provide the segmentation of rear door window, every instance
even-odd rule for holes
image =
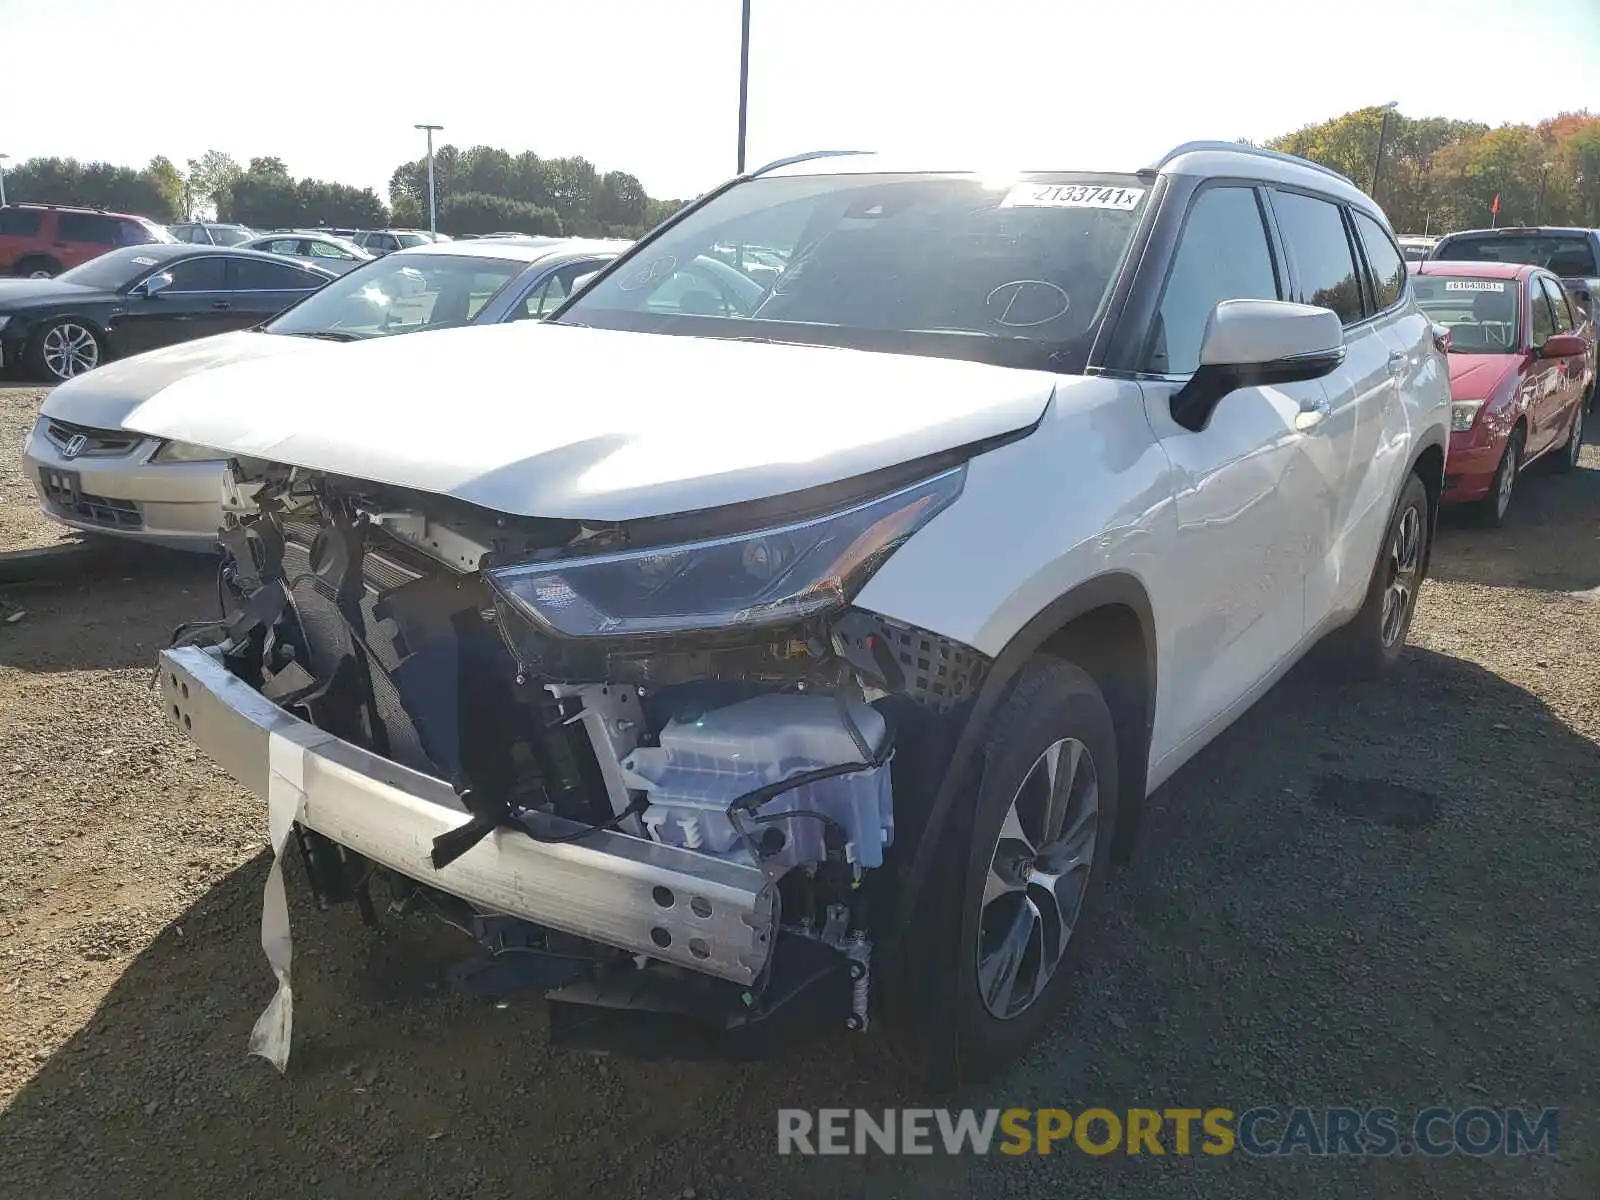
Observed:
[[[1201,342],[1212,311],[1220,301],[1236,299],[1279,299],[1279,290],[1273,260],[1255,190],[1243,187],[1217,186],[1202,191],[1189,211],[1152,330],[1145,370],[1158,374],[1189,374],[1198,368]]]
[[[236,259],[233,289],[240,291],[261,291],[310,290],[320,286],[324,279],[286,264],[254,259]]]
[[[57,234],[60,241],[105,245],[119,244],[120,221],[106,215],[62,212],[58,216]]]
[[[1397,303],[1403,290],[1406,276],[1405,260],[1385,230],[1367,214],[1352,210],[1355,226],[1360,236],[1370,272],[1376,311],[1382,312]]]
[[[1299,193],[1273,191],[1273,207],[1297,276],[1297,293],[1292,298],[1302,303],[1334,310],[1346,326],[1359,322],[1364,316],[1362,292],[1354,258],[1339,207],[1332,202]]]

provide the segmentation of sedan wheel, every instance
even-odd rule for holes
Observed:
[[[33,279],[46,279],[53,278],[54,273],[48,269],[44,268],[35,268],[29,272],[27,277]]]
[[[1011,801],[991,857],[982,900],[977,950],[977,981],[984,1006],[995,1019],[1008,1020],[1029,1009],[1051,980],[1067,949],[1089,884],[1099,829],[1100,801],[1096,763],[1083,742],[1066,737],[1047,747],[1034,763]]]
[[[101,358],[101,346],[94,332],[82,325],[71,322],[61,322],[47,330],[41,342],[41,356],[46,373],[59,380],[71,379],[99,365]]]

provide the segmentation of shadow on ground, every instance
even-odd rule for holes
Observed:
[[[773,1062],[743,1067],[649,1065],[549,1053],[538,1007],[492,1008],[446,994],[438,975],[464,944],[453,931],[409,923],[368,932],[350,911],[312,912],[292,872],[297,943],[295,1053],[287,1079],[243,1053],[248,1031],[272,990],[257,938],[264,855],[227,876],[132,961],[91,1019],[42,1064],[0,1118],[9,1183],[27,1196],[579,1196],[835,1196],[1111,1195],[1552,1197],[1595,1193],[1599,1062],[1594,986],[1600,967],[1591,921],[1600,904],[1593,794],[1600,748],[1563,724],[1534,696],[1467,662],[1414,649],[1391,685],[1333,689],[1297,674],[1151,798],[1140,855],[1111,882],[1081,952],[1070,1002],[1049,1040],[999,1078],[946,1103],[997,1106],[1249,1108],[1254,1105],[1560,1106],[1564,1153],[1557,1159],[1328,1161],[1057,1155],[1020,1159],[779,1159],[774,1136],[776,1107],[905,1106],[931,1099],[885,1064],[870,1038],[840,1037]],[[1523,749],[1512,762],[1501,745],[1511,724]]]
[[[1490,586],[1567,592],[1586,591],[1600,587],[1600,450],[1593,444],[1600,419],[1592,415],[1588,419],[1589,439],[1581,466],[1564,476],[1551,471],[1548,457],[1533,464],[1519,478],[1504,528],[1497,530],[1480,529],[1463,511],[1447,507],[1438,533],[1439,542],[1430,572],[1436,579]]]

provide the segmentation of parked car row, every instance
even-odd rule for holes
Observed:
[[[106,287],[94,297],[72,293],[74,272],[55,281],[52,297],[42,297],[12,343],[14,353],[39,356],[44,373],[58,374],[57,357],[76,353],[80,360],[66,364],[68,380],[51,393],[23,452],[46,515],[72,528],[179,548],[213,551],[221,520],[222,463],[214,450],[127,435],[119,423],[130,410],[181,378],[231,363],[280,355],[336,352],[339,344],[462,325],[537,319],[555,310],[583,279],[617,256],[627,243],[568,240],[530,247],[507,242],[429,243],[369,261],[338,277],[306,262],[306,286],[292,296],[253,294],[248,314],[240,302],[225,313],[211,309],[209,295],[185,296],[168,305],[198,259],[188,246],[152,266],[118,261],[114,278],[110,256],[79,270],[104,269]],[[83,372],[125,350],[128,322],[141,320],[145,346],[180,340],[174,331],[202,338]],[[248,278],[259,260],[277,266],[276,258],[239,249],[233,269]],[[178,279],[148,296],[152,271],[174,275]],[[247,327],[247,331],[208,337],[202,335]],[[4,312],[5,282],[0,280],[0,312]]]

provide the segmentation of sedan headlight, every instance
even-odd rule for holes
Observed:
[[[226,460],[231,457],[229,452],[182,441],[168,441],[162,443],[150,460],[154,462],[186,462]]]
[[[1471,401],[1453,401],[1451,407],[1451,425],[1452,431],[1465,431],[1471,428],[1485,401],[1481,400]]]
[[[771,529],[691,543],[517,565],[488,571],[488,582],[511,606],[543,632],[564,638],[605,638],[688,633],[787,624],[845,606],[892,551],[960,495],[965,476],[964,465],[885,496],[833,514]]]

